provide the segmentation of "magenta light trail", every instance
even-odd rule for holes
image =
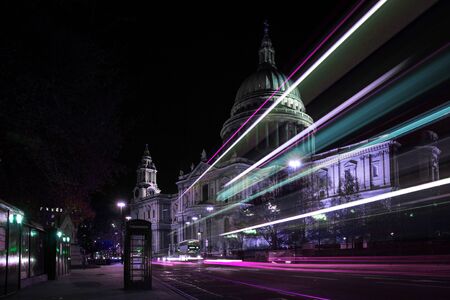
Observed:
[[[301,219],[339,210],[352,207],[375,202],[386,199],[408,194],[423,190],[430,189],[436,187],[445,185],[450,184],[450,177],[444,179],[423,184],[411,187],[389,192],[375,196],[346,203],[310,212],[269,222],[264,223],[223,233],[219,236],[224,236],[241,232],[248,230],[264,227],[291,221]]]
[[[243,134],[239,136],[233,144],[228,148],[185,190],[181,194],[178,198],[179,200],[188,191],[217,163],[233,148],[269,113],[288,95],[308,76],[327,58],[350,36],[376,12],[388,0],[380,0],[360,19],[334,44],[304,73],[294,82],[292,86],[285,91],[276,101],[259,116],[257,120],[250,125],[244,132]],[[319,48],[351,15],[362,2],[360,2],[338,25],[318,46],[314,51],[310,53],[306,59],[296,68],[295,72],[303,66],[306,62]],[[223,149],[224,145],[228,143],[249,121],[269,100],[278,90],[277,90],[260,106],[218,150],[207,162],[208,163]],[[291,74],[283,84],[293,76],[295,74]]]
[[[365,1],[360,1],[345,17],[317,46],[303,61],[287,78],[268,98],[264,101],[246,121],[231,135],[215,153],[211,156],[207,162],[209,164],[213,158],[217,156],[220,151],[224,148],[251,119],[266,105],[268,101],[273,98],[276,94],[299,70],[321,47],[344,23],[361,5]]]
[[[387,263],[389,264],[358,263],[356,262],[351,264],[341,263],[322,263],[318,264],[310,263],[285,264],[273,263],[251,262],[205,262],[205,264],[216,265],[223,265],[244,268],[252,268],[264,270],[271,270],[295,272],[306,272],[329,273],[358,274],[371,274],[390,275],[413,276],[421,276],[448,277],[448,267],[444,266],[434,266],[431,270],[429,265],[425,264],[423,266],[413,265],[414,269],[410,264],[405,263],[397,264]]]
[[[334,118],[341,113],[351,106],[359,101],[378,87],[391,78],[404,66],[401,64],[394,68],[370,84],[353,96],[327,114],[282,145],[274,150],[254,164],[225,184],[226,187],[238,180],[253,170],[281,152],[288,148],[301,139],[307,136],[330,120]]]

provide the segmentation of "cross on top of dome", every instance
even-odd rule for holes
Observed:
[[[275,58],[274,60],[275,52],[271,40],[269,36],[269,24],[267,20],[265,20],[264,23],[264,33],[263,37],[259,51],[259,62],[260,68],[263,67],[268,66],[275,67]]]

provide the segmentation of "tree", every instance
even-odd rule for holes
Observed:
[[[355,207],[343,209],[335,212],[333,218],[335,222],[334,228],[335,226],[334,233],[342,235],[347,245],[350,241],[354,248],[355,238],[364,233],[365,224],[364,217],[365,215],[364,206],[357,206]],[[359,187],[358,180],[347,170],[344,173],[344,178],[341,178],[338,190],[338,196],[336,205],[342,204],[354,201],[360,198]]]
[[[40,22],[33,37],[25,38],[20,35],[10,35],[4,51],[5,56],[0,62],[0,145],[2,162],[0,166],[0,197],[26,210],[27,215],[35,218],[40,206],[65,207],[65,211],[70,212],[75,223],[94,216],[90,203],[91,194],[110,181],[120,168],[115,161],[121,146],[120,130],[118,126],[118,110],[125,88],[122,82],[117,62],[111,52],[88,34],[64,34],[66,24],[49,16],[47,22]],[[31,26],[38,16],[34,14],[16,26]],[[62,2],[54,8],[63,11],[69,8]],[[46,43],[46,36],[50,31],[53,35],[54,41]],[[37,52],[30,55],[33,50],[38,48]],[[39,47],[34,46],[39,41]]]

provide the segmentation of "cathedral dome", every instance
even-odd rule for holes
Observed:
[[[264,29],[264,33],[261,45],[258,51],[259,58],[259,62],[257,70],[244,80],[237,92],[233,106],[231,110],[231,116],[224,124],[221,131],[221,136],[224,141],[228,139],[239,128],[246,123],[249,117],[254,114],[257,109],[270,98],[269,102],[262,109],[257,112],[256,116],[263,114],[266,109],[292,87],[293,81],[289,80],[276,66],[275,61],[275,52],[268,31],[268,25],[266,21]],[[289,94],[284,97],[279,104],[270,113],[263,121],[265,128],[259,133],[254,144],[261,143],[265,138],[266,142],[263,146],[266,148],[277,145],[291,137],[298,132],[312,124],[313,120],[306,112],[298,89],[294,88]],[[254,146],[260,149],[261,145]],[[280,131],[276,134],[273,132]]]
[[[272,93],[279,89],[277,93],[280,95],[288,89],[290,88],[293,83],[291,80],[287,81],[287,77],[274,66],[269,64],[265,64],[260,66],[256,72],[247,77],[241,85],[236,95],[235,102],[237,104],[244,101],[249,98],[253,97],[257,94],[262,93]],[[300,96],[299,92],[296,87],[290,94],[289,96],[295,99],[300,101]],[[282,83],[286,82],[284,85]]]
[[[270,97],[272,103],[294,84],[281,72],[277,68],[275,62],[275,51],[268,33],[268,26],[266,22],[264,30],[264,35],[258,52],[259,56],[259,64],[257,70],[244,80],[237,92],[231,113],[231,117],[239,115],[243,116],[253,112]],[[295,88],[289,93],[275,110],[283,110],[288,114],[296,114],[305,112],[305,108],[300,96],[299,89]]]

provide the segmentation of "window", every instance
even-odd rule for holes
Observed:
[[[150,219],[150,209],[149,211],[148,209],[147,214],[148,219]]]
[[[202,190],[202,201],[205,202],[209,200],[209,188],[208,184],[204,184],[206,185],[203,185]]]
[[[373,163],[372,166],[372,176],[374,177],[378,177],[379,175],[379,162],[377,161]]]
[[[317,175],[317,184],[319,192],[319,196],[321,199],[327,197],[328,191],[328,171],[327,169],[323,169],[319,171]]]
[[[152,213],[154,219],[155,217],[155,210],[152,210]]]
[[[352,178],[354,180],[356,180],[356,170],[357,166],[356,162],[352,161],[350,161],[345,164],[344,165],[344,172],[345,177],[343,177],[348,179]]]

